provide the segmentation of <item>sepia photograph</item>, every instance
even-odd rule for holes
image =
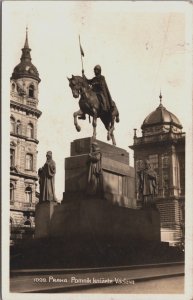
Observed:
[[[12,1],[5,0],[2,4],[2,192],[2,294],[3,300],[22,299],[150,299],[193,299],[193,231],[192,142],[193,134],[192,113],[192,38],[193,34],[192,3],[186,1]]]

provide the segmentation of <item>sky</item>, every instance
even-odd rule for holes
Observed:
[[[161,89],[163,105],[178,117],[186,134],[190,135],[192,131],[192,63],[191,59],[192,49],[192,23],[189,3],[181,1],[162,2],[124,1],[3,1],[2,58],[3,100],[3,116],[4,122],[3,138],[7,138],[9,134],[9,111],[10,78],[14,68],[20,61],[21,53],[25,41],[26,25],[28,28],[28,38],[31,51],[32,62],[38,69],[41,80],[39,87],[39,104],[38,109],[43,112],[38,122],[38,168],[44,164],[46,159],[45,155],[48,150],[52,151],[57,170],[55,181],[57,198],[61,201],[64,190],[64,158],[70,156],[70,143],[76,139],[92,136],[92,127],[88,120],[84,121],[80,120],[81,132],[77,132],[73,123],[73,113],[79,109],[78,100],[73,98],[67,77],[74,75],[81,75],[81,61],[78,36],[82,37],[81,42],[85,55],[83,59],[85,74],[89,79],[94,76],[93,69],[98,63],[102,68],[102,73],[105,77],[112,97],[116,103],[120,114],[120,123],[115,125],[115,138],[118,146],[130,152],[130,163],[133,167],[133,151],[127,147],[133,144],[133,129],[137,127],[137,135],[141,136],[140,128],[146,116],[157,108],[159,104],[159,95]],[[98,119],[97,132],[97,138],[106,142],[106,130]]]

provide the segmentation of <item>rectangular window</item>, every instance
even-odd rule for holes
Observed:
[[[27,154],[26,157],[26,169],[29,170],[33,170],[33,155],[31,154]]]
[[[10,204],[13,204],[14,202],[14,184],[12,183],[10,183]]]
[[[162,166],[162,180],[163,192],[164,196],[168,196],[169,194],[169,157],[167,153],[163,153],[165,154],[162,154],[161,158]]]
[[[153,170],[158,171],[158,154],[152,154],[154,155],[149,155],[149,160],[151,167],[152,165]]]
[[[15,165],[15,150],[14,149],[10,149],[10,167],[14,167]]]
[[[161,157],[162,161],[162,168],[168,168],[169,166],[169,157],[167,153],[164,154],[163,153]]]
[[[185,159],[183,155],[179,155],[179,159],[180,175],[180,181],[181,191],[181,195],[185,195]]]

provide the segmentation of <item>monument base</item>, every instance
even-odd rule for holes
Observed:
[[[118,244],[125,240],[142,240],[158,242],[160,241],[160,220],[159,211],[150,209],[146,210],[139,210],[116,206],[104,201],[103,199],[78,199],[78,195],[75,201],[69,201],[62,204],[46,203],[38,204],[36,211],[36,225],[35,238],[54,238],[59,237],[75,239],[92,240],[93,238],[96,242],[103,240],[110,242],[112,244]]]
[[[101,191],[102,197],[97,194],[88,195],[88,175],[93,165],[90,164],[89,154],[91,141],[89,137],[85,139],[75,140],[71,145],[71,156],[65,159],[65,191],[63,200],[61,204],[48,202],[38,204],[36,208],[36,220],[35,240],[30,243],[25,245],[22,251],[26,257],[23,262],[28,264],[28,267],[33,264],[35,258],[35,263],[34,267],[91,267],[108,266],[154,262],[159,259],[159,255],[168,245],[160,243],[160,218],[159,211],[155,209],[137,209],[135,197],[135,181],[134,170],[129,165],[129,155],[124,149],[118,148],[97,140],[102,156],[101,162],[102,186]],[[33,248],[34,254],[30,253]]]

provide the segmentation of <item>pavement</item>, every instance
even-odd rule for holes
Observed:
[[[49,270],[45,269],[39,270],[12,270],[10,280],[10,291],[18,293],[60,293],[69,292],[90,290],[98,288],[114,287],[119,287],[124,288],[135,285],[137,283],[154,280],[159,280],[169,278],[173,278],[173,280],[179,280],[179,276],[184,276],[184,263],[178,263],[174,263],[136,266],[124,266],[109,268],[76,269],[55,269]]]

